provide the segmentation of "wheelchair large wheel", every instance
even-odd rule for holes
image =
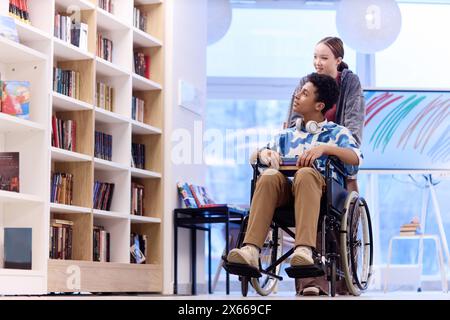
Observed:
[[[277,227],[274,228],[271,228],[266,239],[260,254],[260,265],[262,270],[264,270],[275,263],[278,258],[282,256],[282,238]],[[258,294],[264,296],[268,295],[275,290],[278,280],[272,276],[264,274],[259,278],[251,278],[251,284]],[[281,262],[271,272],[277,275],[279,275],[281,267]]]
[[[355,192],[351,192],[348,196],[346,200],[341,222],[340,239],[340,245],[342,263],[342,267],[345,277],[346,284],[348,289],[353,295],[357,296],[367,289],[369,284],[370,278],[372,274],[373,252],[373,240],[370,216],[366,201]]]

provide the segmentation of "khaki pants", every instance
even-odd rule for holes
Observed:
[[[276,208],[290,203],[294,204],[295,211],[296,233],[295,246],[301,245],[315,248],[316,244],[317,232],[320,209],[320,202],[323,190],[325,186],[325,181],[321,174],[314,169],[305,167],[298,170],[295,175],[292,183],[279,171],[272,169],[267,169],[258,179],[252,201],[246,235],[244,239],[244,244],[252,244],[262,248],[264,242],[266,237]]]

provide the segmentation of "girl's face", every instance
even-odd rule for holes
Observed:
[[[317,73],[322,74],[328,75],[333,77],[337,77],[337,69],[339,65],[342,61],[342,57],[335,58],[330,48],[326,44],[320,43],[315,47],[313,64],[315,69]]]

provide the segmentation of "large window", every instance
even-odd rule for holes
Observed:
[[[376,54],[376,86],[381,87],[403,87],[426,88],[450,88],[450,63],[447,59],[450,55],[450,44],[448,31],[450,30],[450,5],[400,4],[402,19],[402,29],[396,41],[388,48]]]

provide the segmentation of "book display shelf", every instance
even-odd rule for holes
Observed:
[[[16,42],[0,36],[0,72],[2,81],[17,80],[30,82],[30,114],[28,120],[0,112],[0,152],[20,152],[20,192],[0,191],[0,294],[37,294],[73,292],[162,292],[163,144],[164,103],[163,98],[164,68],[164,0],[115,0],[112,12],[107,12],[94,0],[27,0],[30,24],[15,19],[20,42]],[[12,227],[32,228],[32,270],[4,268],[3,246],[4,228]],[[87,26],[87,51],[55,36],[56,19],[50,19],[57,14],[68,15]],[[70,259],[50,259],[53,244],[52,223],[56,219],[66,221],[71,228],[70,240],[61,240],[72,249]],[[65,123],[70,121],[76,123],[71,132],[64,131],[65,138],[72,136],[72,149],[56,147],[53,142],[55,131],[53,116]],[[130,237],[132,233],[142,235],[146,240],[146,260],[140,264],[130,263]],[[50,200],[57,184],[51,181],[54,173],[71,174],[71,182],[63,187],[72,195],[63,201]],[[144,186],[143,216],[131,214],[131,195],[132,181]],[[138,50],[149,57],[149,78],[135,74],[134,50]],[[112,60],[108,61],[97,55],[97,34],[112,41]],[[136,168],[132,163],[132,143],[145,145],[145,168]],[[97,239],[94,230],[100,225],[108,234],[109,249],[105,249],[102,262],[97,261],[97,244],[105,245],[104,239]],[[108,202],[94,204],[102,190],[95,190],[96,182],[114,185]],[[132,97],[144,100],[143,122],[132,119]],[[145,32],[133,26],[134,6],[147,16]],[[9,0],[0,0],[0,15],[8,16]],[[98,99],[107,99],[111,109],[99,108]],[[54,76],[71,87],[64,93]],[[99,83],[109,88],[110,97],[106,98],[105,92],[99,89]],[[100,133],[111,138],[99,143],[96,133]],[[100,149],[110,152],[110,160],[98,154]],[[68,81],[57,69],[71,73]]]

